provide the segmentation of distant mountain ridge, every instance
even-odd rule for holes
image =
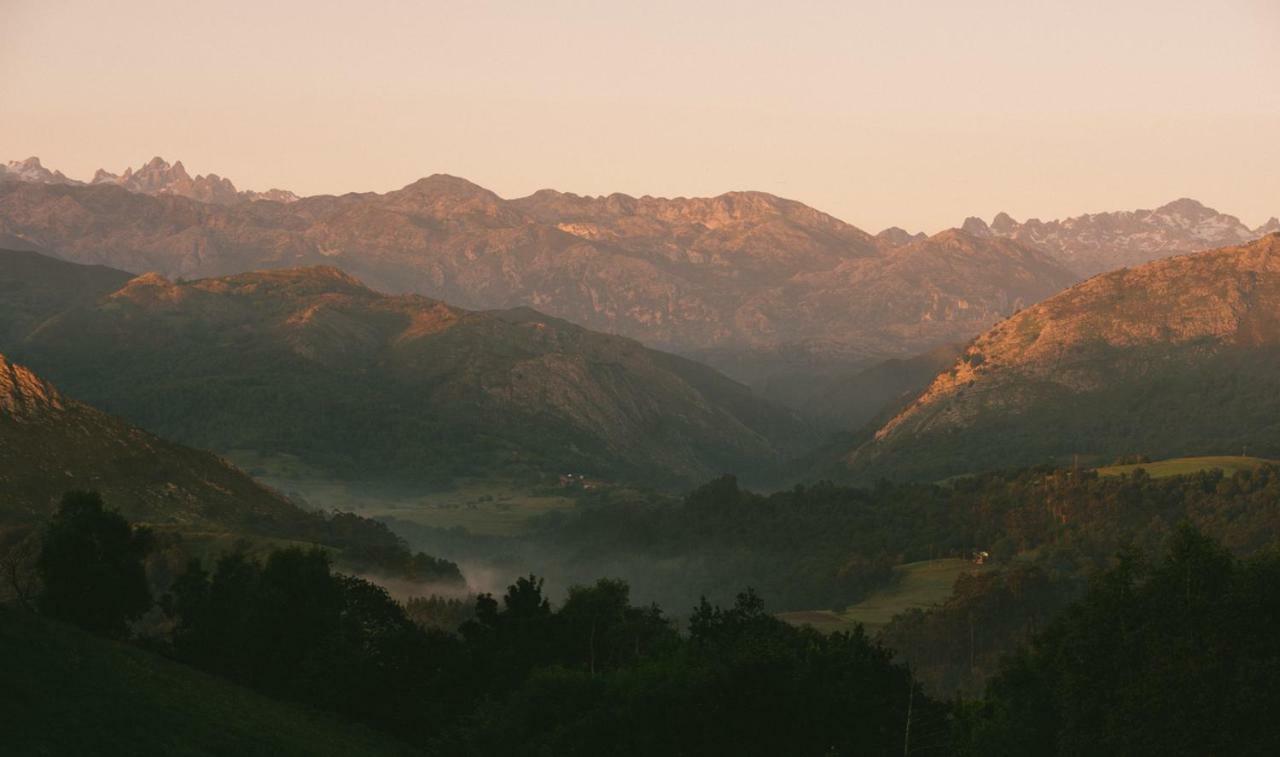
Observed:
[[[0,233],[68,260],[103,264],[137,273],[154,270],[170,278],[230,275],[244,271],[323,264],[337,266],[384,291],[420,293],[472,309],[530,306],[595,330],[637,338],[652,346],[707,360],[743,379],[771,373],[782,363],[863,366],[887,357],[913,355],[942,343],[963,341],[1018,307],[1041,299],[1071,283],[1075,276],[1044,254],[1005,240],[964,239],[954,232],[893,246],[829,215],[790,200],[758,192],[734,192],[712,198],[582,197],[548,190],[510,201],[463,179],[436,174],[389,193],[309,197],[288,204],[255,202],[224,205],[187,200],[171,194],[144,195],[110,184],[87,186],[26,182],[0,182]]]
[[[39,249],[75,262],[98,263],[137,273],[156,271],[171,279],[230,275],[253,270],[328,265],[339,267],[384,292],[424,294],[469,309],[532,307],[594,330],[636,338],[651,346],[698,359],[796,408],[809,406],[830,384],[886,359],[906,359],[945,344],[964,343],[1000,319],[1099,271],[1254,238],[1280,221],[1251,230],[1235,219],[1185,199],[1148,211],[1094,214],[1060,221],[1018,223],[1004,214],[928,237],[894,228],[873,235],[801,203],[760,192],[733,192],[707,198],[587,197],[551,190],[509,200],[457,176],[432,175],[392,192],[309,197],[290,202],[253,202],[217,176],[191,178],[179,164],[157,160],[118,176],[100,172],[97,185],[81,185],[35,164],[11,172],[27,180],[0,182],[0,242]]]
[[[227,453],[238,450],[295,456],[339,476],[439,484],[464,475],[519,476],[573,472],[654,483],[694,480],[732,470],[764,475],[797,449],[808,431],[793,415],[753,396],[749,389],[689,360],[651,350],[629,339],[599,334],[527,309],[473,312],[415,295],[384,296],[334,267],[312,266],[177,283],[152,273],[118,283],[116,276],[81,276],[82,293],[62,299],[26,296],[29,332],[9,335],[12,350],[79,396],[172,438]],[[75,289],[67,263],[28,253],[0,253],[0,307],[21,311],[2,293]]]
[[[130,191],[152,195],[175,195],[207,203],[228,204],[264,200],[286,203],[296,201],[298,196],[286,190],[272,189],[265,192],[239,191],[229,179],[214,174],[191,176],[180,161],[170,164],[161,157],[155,157],[135,171],[131,166],[119,175],[101,169],[97,170],[89,184],[95,185],[108,184],[120,186]],[[46,169],[36,156],[22,161],[12,161],[0,166],[0,183],[7,180],[47,184],[82,185],[87,183],[68,178],[62,172]]]
[[[1156,459],[1192,454],[1236,454],[1246,447],[1251,455],[1280,457],[1280,398],[1276,378],[1280,369],[1280,234],[1271,234],[1252,243],[1166,259],[1097,276],[1001,322],[979,338],[908,407],[878,430],[874,440],[852,452],[847,459],[855,475],[936,478],[981,470],[1049,462],[1064,463],[1081,454],[1087,462],[1107,462],[1120,455],[1147,454]]]
[[[1258,228],[1251,229],[1234,216],[1221,213],[1192,199],[1183,198],[1154,209],[1090,214],[1046,222],[1034,218],[1020,224],[1005,213],[998,213],[989,225],[977,217],[967,218],[961,228],[974,236],[1011,239],[1046,252],[1083,277],[1123,267],[1140,265],[1155,259],[1247,242],[1280,230],[1280,220],[1274,217]]]

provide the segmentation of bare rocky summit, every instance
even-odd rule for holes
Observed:
[[[169,194],[188,198],[202,202],[227,205],[256,200],[267,200],[279,202],[292,202],[299,198],[287,190],[271,189],[266,192],[238,191],[231,180],[212,173],[193,177],[186,171],[182,162],[178,161],[171,165],[161,157],[155,157],[137,170],[126,168],[124,172],[118,175],[99,169],[92,179],[91,184],[114,184],[135,192],[152,195]]]
[[[76,184],[80,183],[68,178],[59,171],[51,171],[43,166],[39,158],[34,156],[20,161],[10,161],[4,164],[0,164],[0,181],[16,181],[55,184]]]
[[[17,422],[26,422],[34,419],[47,412],[64,410],[62,398],[51,385],[41,380],[25,367],[10,363],[0,354],[0,413]]]
[[[43,166],[37,156],[21,161],[11,161],[0,166],[0,181],[81,186],[89,185],[116,185],[133,192],[151,195],[171,195],[184,197],[206,203],[233,204],[261,200],[287,203],[299,199],[295,194],[286,190],[272,189],[265,192],[239,191],[229,179],[214,174],[191,176],[180,160],[172,164],[156,156],[136,170],[130,167],[118,175],[99,168],[89,183],[69,178],[59,171],[51,171]]]
[[[1122,267],[1139,265],[1156,259],[1246,242],[1280,230],[1280,221],[1275,220],[1251,230],[1236,217],[1221,213],[1194,200],[1183,198],[1151,210],[1099,213],[1046,222],[1034,218],[1020,224],[1005,213],[998,214],[989,226],[979,218],[967,218],[963,228],[973,235],[1008,238],[1046,252],[1082,277]]]

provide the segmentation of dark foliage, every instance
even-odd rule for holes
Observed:
[[[911,664],[913,671],[935,695],[980,695],[985,682],[997,672],[1000,661],[1010,651],[1027,642],[1078,594],[1083,580],[1069,576],[1053,577],[1037,564],[1015,563],[1004,569],[987,573],[961,575],[956,581],[951,597],[937,607],[911,609],[897,616],[879,633],[882,642]]]
[[[404,604],[405,611],[410,620],[425,629],[455,632],[465,623],[475,617],[475,596],[463,598],[433,595],[425,597],[411,597]]]
[[[901,754],[910,710],[919,749],[944,742],[949,734],[945,708],[922,695],[905,670],[892,664],[889,653],[859,634],[826,636],[788,626],[766,613],[758,596],[748,591],[728,610],[704,603],[695,611],[688,635],[681,635],[656,607],[633,607],[627,584],[612,579],[573,588],[562,607],[553,608],[535,576],[518,579],[500,600],[486,594],[476,599],[474,618],[463,624],[458,635],[424,632],[380,589],[359,579],[332,574],[323,552],[292,549],[275,552],[262,564],[235,554],[222,557],[211,574],[195,563],[176,583],[166,605],[177,620],[173,649],[179,658],[276,696],[310,703],[375,725],[442,753],[494,755],[693,754]]]
[[[102,499],[96,492],[72,491],[63,496],[59,509],[44,531],[36,567],[43,587],[37,603],[44,613],[106,636],[120,637],[126,634],[129,622],[141,616],[152,604],[143,562],[152,544],[150,533],[144,529],[135,529],[119,514],[105,509]]]
[[[1051,755],[1102,754],[1131,755],[1274,754],[1280,751],[1280,731],[1273,718],[1280,701],[1280,644],[1274,631],[1280,616],[1280,558],[1273,552],[1241,562],[1219,543],[1186,526],[1174,534],[1167,556],[1153,566],[1137,550],[1123,550],[1115,566],[1094,578],[1086,596],[1056,619],[1027,652],[1009,660],[989,688],[988,699],[971,712],[972,753],[988,755]]]
[[[679,589],[719,597],[732,596],[734,583],[755,585],[782,610],[840,607],[858,601],[890,579],[892,565],[943,557],[967,557],[976,549],[989,550],[998,563],[1029,552],[1050,580],[1082,576],[1104,567],[1124,542],[1154,550],[1167,538],[1173,525],[1186,519],[1242,555],[1278,544],[1280,533],[1280,468],[1269,466],[1228,476],[1217,470],[1155,480],[1141,471],[1125,477],[1100,477],[1092,472],[1045,467],[969,476],[938,484],[881,484],[864,489],[821,483],[766,495],[744,491],[732,477],[717,478],[680,500],[657,498],[587,503],[571,515],[548,518],[535,538],[584,564],[605,563],[626,554],[651,567],[672,561],[680,566]]]

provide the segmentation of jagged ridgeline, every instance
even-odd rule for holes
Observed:
[[[468,311],[419,296],[381,295],[336,269],[321,267],[263,272],[181,283],[151,273],[120,283],[117,275],[84,276],[78,295],[39,296],[56,281],[70,281],[76,266],[27,253],[0,254],[5,307],[23,314],[26,334],[7,334],[14,353],[77,396],[169,438],[223,452],[242,450],[295,456],[332,475],[398,482],[442,482],[464,475],[536,476],[566,471],[659,483],[680,483],[731,470],[764,477],[796,449],[807,432],[792,414],[755,398],[748,389],[695,362],[646,348],[633,340],[593,332],[530,310]]]
[[[547,190],[509,200],[461,178],[436,174],[385,194],[361,193],[310,197],[291,202],[237,201],[227,192],[199,192],[177,165],[154,161],[126,176],[101,175],[94,185],[79,186],[31,166],[14,168],[16,180],[0,181],[0,232],[69,261],[104,264],[138,274],[154,270],[171,279],[222,276],[263,269],[332,264],[381,291],[418,293],[470,309],[530,307],[594,330],[636,338],[653,347],[697,358],[757,387],[772,374],[810,371],[815,364],[841,370],[865,366],[889,356],[907,357],[945,342],[964,341],[1020,306],[1040,300],[1077,280],[1075,276],[1044,253],[1008,240],[949,232],[930,238],[878,238],[802,203],[760,192],[733,192],[710,198],[584,197]]]
[[[1249,244],[1163,260],[1095,277],[1002,322],[973,342],[909,407],[882,427],[873,439],[847,456],[848,471],[857,478],[939,478],[982,470],[1046,463],[1097,463],[1136,453],[1158,458],[1195,454],[1242,454],[1280,458],[1280,233]]]

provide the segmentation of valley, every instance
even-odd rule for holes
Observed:
[[[123,626],[143,648],[117,648],[0,607],[0,642],[28,645],[34,633],[82,649],[105,687],[136,669],[161,682],[214,673],[188,684],[204,704],[179,723],[148,715],[191,744],[210,740],[207,722],[227,710],[237,685],[272,698],[284,727],[274,750],[307,752],[300,716],[350,754],[467,748],[495,754],[533,734],[555,748],[594,740],[595,702],[553,711],[572,737],[492,713],[493,701],[531,710],[547,686],[608,694],[638,707],[632,676],[675,676],[686,696],[710,702],[763,645],[867,661],[856,683],[906,687],[937,720],[955,696],[995,703],[1014,673],[1007,653],[1036,654],[1046,626],[1070,634],[1074,609],[1106,602],[1095,580],[1134,571],[1183,570],[1185,555],[1252,582],[1276,546],[1276,448],[1280,240],[1187,200],[1149,211],[1018,225],[1008,217],[933,234],[868,234],[801,204],[753,191],[708,198],[585,197],[549,191],[510,201],[455,177],[431,176],[394,193],[309,198],[238,191],[228,180],[158,162],[83,185],[35,164],[10,165],[1,189],[0,328],[0,603],[32,608],[46,597],[42,552],[83,497],[97,498],[147,545],[139,569],[153,605]],[[128,712],[152,713],[155,698],[146,686],[121,701]],[[811,669],[782,666],[811,692],[831,669]],[[1217,235],[1238,245],[1160,258]],[[419,705],[444,724],[440,733],[415,731]],[[696,728],[672,715],[654,744]],[[1137,265],[1078,280],[1113,259]]]
[[[0,467],[0,757],[1186,757],[1280,755],[1280,86],[1278,2],[616,3],[2,0],[0,13]]]

